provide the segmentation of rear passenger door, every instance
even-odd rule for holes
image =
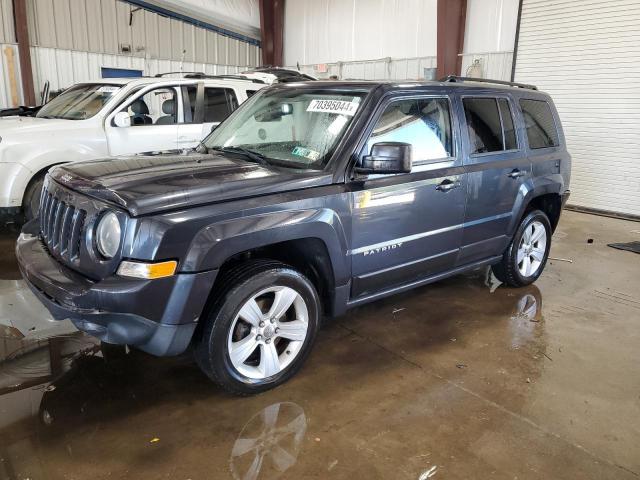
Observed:
[[[459,105],[463,122],[463,142],[465,153],[464,165],[467,178],[466,204],[463,236],[458,265],[463,265],[502,253],[508,244],[508,227],[516,209],[515,207],[521,185],[531,177],[531,164],[522,147],[522,139],[518,129],[514,128],[517,123],[514,115],[516,108],[509,95],[461,95]]]
[[[183,97],[185,116],[185,122],[178,130],[178,142],[179,148],[193,148],[216,126],[230,115],[238,106],[238,98],[236,92],[232,88],[207,84],[200,82],[196,85],[183,87]]]

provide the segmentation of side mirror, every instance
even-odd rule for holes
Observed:
[[[213,132],[220,124],[221,123],[217,123],[213,125],[212,126],[210,130],[210,132]]]
[[[361,166],[356,167],[356,172],[366,174],[384,174],[407,173],[411,172],[412,162],[412,145],[407,143],[399,142],[381,142],[373,145],[371,149],[371,154],[363,157]]]
[[[113,118],[113,122],[116,127],[130,127],[131,125],[131,118],[127,112],[123,111],[116,113]]]

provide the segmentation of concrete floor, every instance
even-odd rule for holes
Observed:
[[[550,256],[574,261],[552,260],[536,285],[523,289],[489,288],[485,271],[474,272],[354,310],[324,327],[309,361],[295,379],[276,390],[250,398],[232,398],[208,382],[188,358],[156,359],[139,352],[104,349],[63,322],[51,323],[19,279],[12,253],[13,236],[3,236],[0,246],[0,368],[0,479],[174,478],[185,479],[357,478],[362,479],[638,479],[640,468],[640,255],[612,249],[606,243],[640,240],[640,224],[565,211]]]

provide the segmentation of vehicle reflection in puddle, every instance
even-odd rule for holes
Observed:
[[[307,419],[303,409],[297,404],[290,402],[281,402],[272,404],[253,416],[242,429],[233,446],[230,458],[230,468],[234,478],[238,480],[274,479],[278,477],[295,464],[307,429]]]

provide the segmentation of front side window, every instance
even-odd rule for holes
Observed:
[[[163,87],[151,90],[140,96],[122,110],[127,112],[131,119],[131,126],[168,125],[173,125],[179,123],[177,108],[178,105],[176,88],[170,87]]]
[[[322,169],[329,160],[335,148],[355,116],[366,93],[360,90],[311,89],[277,89],[261,91],[245,102],[231,118],[224,122],[204,140],[204,146],[210,149],[241,155],[251,160],[275,164],[299,169]]]
[[[121,87],[117,85],[101,84],[91,84],[89,85],[79,85],[68,89],[50,101],[39,110],[36,116],[39,118],[50,118],[72,120],[82,120],[90,118],[97,114],[112,97],[119,91]]]
[[[408,99],[395,101],[388,106],[378,120],[367,142],[367,149],[370,153],[372,145],[382,142],[400,142],[412,144],[412,156],[414,162],[427,161],[446,158],[453,156],[450,112],[448,98],[424,98],[422,99]]]
[[[528,141],[530,149],[534,149],[559,146],[559,141],[558,134],[549,104],[545,101],[539,100],[521,99],[520,104],[523,114]]]
[[[204,123],[217,123],[221,122],[233,112],[237,108],[238,104],[235,92],[231,89],[206,87],[204,93]]]

